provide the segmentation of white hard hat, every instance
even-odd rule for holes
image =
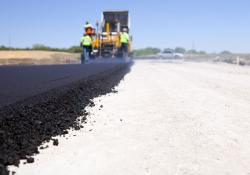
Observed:
[[[129,30],[127,28],[123,28],[122,30],[123,32],[127,32]]]

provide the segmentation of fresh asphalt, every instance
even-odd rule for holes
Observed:
[[[76,81],[84,79],[90,76],[98,74],[104,72],[124,63],[120,61],[108,61],[104,62],[100,61],[98,62],[94,62],[87,64],[81,64],[59,65],[53,65],[31,66],[0,66],[0,107],[2,107],[20,101],[24,100],[28,98],[50,90],[56,88],[72,83]]]

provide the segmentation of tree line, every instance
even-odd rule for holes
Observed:
[[[67,48],[59,48],[51,47],[41,44],[35,44],[31,47],[21,48],[9,47],[3,46],[5,45],[0,46],[0,50],[25,50],[23,51],[31,50],[48,51],[66,52],[75,53],[80,53],[82,52],[82,48],[79,46],[74,46]]]
[[[135,56],[139,56],[154,55],[159,53],[162,52],[172,51],[176,53],[189,54],[198,54],[202,55],[209,54],[205,51],[199,51],[194,49],[188,50],[186,50],[186,49],[182,47],[170,48],[161,49],[153,47],[146,47],[148,48],[138,49],[134,50],[134,54]],[[233,54],[229,51],[225,51],[227,50],[220,52],[220,54]]]
[[[134,55],[137,56],[142,56],[153,55],[157,54],[161,52],[165,52],[170,50],[177,53],[188,54],[207,54],[207,52],[203,51],[198,51],[194,49],[188,50],[182,47],[170,48],[166,48],[162,50],[162,49],[154,47],[148,47],[146,48],[133,50]],[[82,48],[79,46],[74,46],[67,48],[59,48],[51,47],[41,44],[34,44],[32,47],[22,48],[7,47],[3,45],[1,47],[0,45],[0,50],[31,50],[50,51],[65,52],[74,53],[80,53],[82,52]],[[219,54],[231,54],[231,52],[229,51],[224,51]]]

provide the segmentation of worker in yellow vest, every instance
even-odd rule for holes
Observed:
[[[127,28],[123,28],[121,33],[120,34],[120,38],[121,46],[122,56],[123,58],[127,58],[128,56],[128,47],[130,40],[129,33],[128,35],[128,30]]]
[[[81,62],[83,65],[84,61],[85,63],[88,62],[91,55],[92,49],[92,40],[91,35],[86,34],[85,33],[81,39],[81,46],[83,49],[83,51],[81,57]]]

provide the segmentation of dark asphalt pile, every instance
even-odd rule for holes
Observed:
[[[129,70],[130,64],[121,64],[110,70],[105,72],[74,83],[68,86],[54,89],[48,92],[18,103],[8,106],[3,107],[0,111],[0,175],[9,174],[7,167],[9,165],[19,165],[21,159],[26,159],[28,163],[32,163],[34,160],[32,156],[39,153],[38,147],[44,142],[49,141],[55,136],[68,134],[67,130],[71,128],[78,130],[84,126],[81,125],[85,122],[80,123],[76,120],[80,116],[86,116],[87,114],[84,108],[88,105],[94,105],[92,101],[93,98],[112,92],[114,92],[114,86],[118,84]],[[53,139],[53,145],[57,146],[59,144],[57,139]]]

